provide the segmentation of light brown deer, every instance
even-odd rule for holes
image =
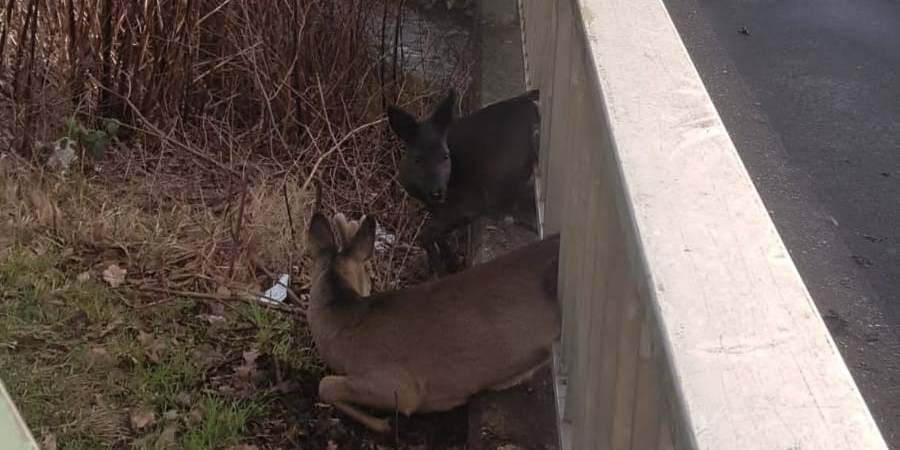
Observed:
[[[314,341],[321,357],[338,375],[324,377],[319,384],[319,397],[374,431],[387,432],[390,428],[389,422],[362,411],[358,406],[409,414],[448,410],[465,403],[473,395],[482,391],[505,389],[523,381],[549,360],[552,344],[560,333],[560,314],[556,297],[559,238],[555,236],[517,250],[494,260],[447,277],[406,289],[368,295],[369,277],[365,264],[373,255],[376,221],[369,215],[358,226],[338,216],[335,221],[340,233],[340,246],[327,218],[316,212],[311,221],[308,234],[309,248],[314,262],[308,319]]]

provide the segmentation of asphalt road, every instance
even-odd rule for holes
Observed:
[[[900,0],[666,0],[667,7],[758,189],[890,447],[900,450],[900,227]]]

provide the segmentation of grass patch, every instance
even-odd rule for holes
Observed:
[[[324,364],[317,356],[312,338],[306,328],[296,326],[296,321],[290,317],[259,305],[252,304],[245,307],[245,315],[255,331],[255,344],[257,349],[265,354],[269,354],[280,361],[284,361],[297,370],[301,370],[315,376],[321,376],[327,370]]]
[[[317,357],[308,331],[295,316],[252,303],[237,302],[229,305],[186,297],[144,296],[126,288],[113,289],[102,279],[102,265],[89,265],[54,240],[36,235],[27,240],[16,240],[0,259],[0,374],[37,439],[53,435],[60,449],[139,448],[219,449],[246,443],[287,448],[299,443],[303,448],[326,448],[329,441],[348,433],[334,418],[332,411],[315,406],[317,382],[327,369]],[[135,411],[151,413],[154,419],[138,428],[134,422]],[[253,362],[246,361],[246,353],[257,354]]]
[[[247,398],[271,399],[269,373],[263,373],[248,386],[243,380],[241,396],[228,389],[244,350],[257,349],[262,357],[277,362],[291,373],[318,366],[308,363],[313,351],[307,334],[282,313],[250,305],[240,305],[224,315],[225,326],[213,333],[204,317],[210,314],[210,306],[189,298],[172,298],[156,308],[132,309],[115,290],[99,281],[80,279],[63,252],[52,246],[39,252],[17,244],[0,263],[0,373],[30,427],[38,436],[53,434],[62,449],[131,448],[131,443],[153,449],[167,427],[177,427],[177,449],[215,449],[253,439],[247,425],[267,414],[266,405]],[[130,424],[130,414],[139,409],[152,412],[156,420],[142,429]],[[214,366],[197,355],[200,348],[220,356]],[[163,424],[166,414],[177,418]]]
[[[194,386],[198,384],[201,380],[202,369],[187,346],[170,341],[170,347],[164,350],[166,355],[157,363],[148,362],[146,357],[138,359],[139,363],[135,364],[129,375],[128,386],[131,396],[143,405],[152,405],[155,409],[163,411],[177,407],[176,397],[181,393],[192,391]]]
[[[117,426],[93,429],[100,422],[85,419],[104,417],[97,395],[118,396],[116,386],[102,387],[108,382],[110,372],[97,366],[88,357],[85,337],[118,320],[122,314],[121,308],[113,301],[109,291],[97,282],[73,280],[61,267],[66,257],[52,248],[39,253],[24,247],[14,247],[0,265],[0,373],[30,426],[35,430],[54,430],[63,448],[99,448],[94,444],[108,439],[116,440],[121,437]]]
[[[249,419],[258,413],[259,408],[251,402],[226,401],[216,397],[207,396],[201,401],[200,410],[204,413],[201,422],[188,430],[181,441],[181,448],[185,450],[200,450],[220,448],[227,445],[233,445],[239,443],[241,435],[246,431]]]

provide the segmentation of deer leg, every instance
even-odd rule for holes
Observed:
[[[529,188],[522,193],[517,200],[513,208],[511,216],[513,224],[539,235],[537,219],[537,204],[533,189]]]
[[[458,267],[457,260],[445,237],[441,236],[435,239],[439,252],[443,258],[442,260],[446,273],[453,273],[458,271]]]
[[[535,373],[546,365],[550,360],[549,356],[536,365],[530,368],[525,371],[499,383],[489,388],[490,390],[499,391],[508,389],[518,385],[533,378]]]
[[[374,417],[347,403],[341,402],[333,402],[332,404],[339,410],[350,417],[376,433],[385,434],[389,433],[391,429],[390,422],[386,419]]]
[[[322,401],[332,404],[338,409],[375,432],[384,433],[388,432],[391,428],[387,419],[379,419],[358,409],[353,403],[387,411],[397,411],[408,416],[417,410],[421,400],[421,396],[414,382],[399,374],[384,372],[363,377],[351,376],[326,376],[319,383],[319,396]]]
[[[445,272],[441,257],[441,250],[438,245],[437,239],[430,230],[430,229],[427,225],[420,239],[420,245],[426,252],[429,266],[431,270],[439,275],[443,275]]]
[[[456,269],[456,262],[451,250],[444,237],[448,233],[471,222],[475,216],[471,214],[454,212],[446,215],[438,215],[434,217],[426,224],[422,233],[421,244],[428,253],[430,267],[440,276],[446,275],[451,268]]]

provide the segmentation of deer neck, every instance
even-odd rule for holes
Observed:
[[[347,362],[344,356],[348,349],[347,335],[344,331],[358,323],[365,310],[366,302],[356,292],[337,272],[333,267],[327,266],[314,275],[311,287],[309,307],[307,312],[310,331],[320,356],[332,369],[342,373],[347,372]]]

